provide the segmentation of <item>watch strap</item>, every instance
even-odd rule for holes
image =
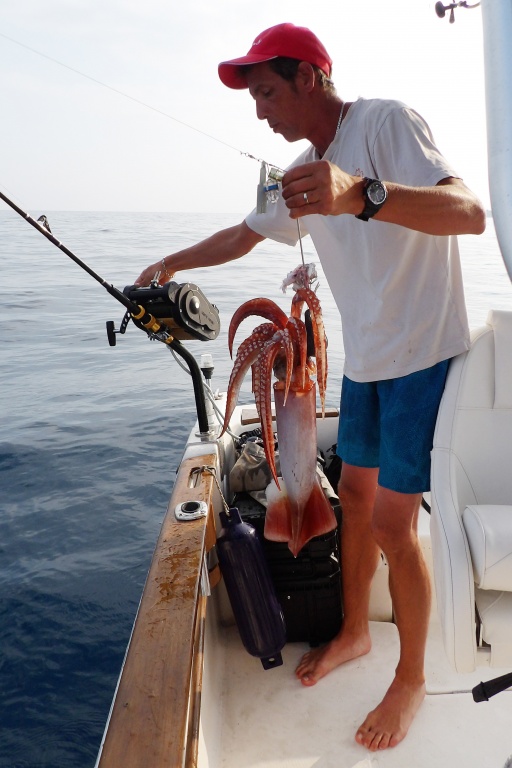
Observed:
[[[367,192],[369,185],[376,181],[380,183],[378,179],[368,178],[370,177],[364,177],[363,191],[363,195],[365,206],[362,212],[356,216],[356,218],[366,222],[377,213],[385,202],[386,198],[379,204],[373,203],[369,198]]]

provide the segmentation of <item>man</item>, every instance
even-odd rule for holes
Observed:
[[[339,664],[369,652],[371,643],[368,622],[370,585],[382,550],[389,565],[390,587],[400,640],[400,657],[393,681],[384,698],[359,727],[355,740],[372,751],[395,746],[403,739],[425,695],[424,658],[430,606],[430,583],[416,532],[422,492],[429,489],[430,454],[437,411],[450,358],[468,349],[469,337],[455,234],[484,232],[486,212],[439,152],[423,119],[399,102],[360,99],[350,105],[341,101],[331,82],[331,61],[322,43],[308,30],[283,23],[258,35],[247,56],[219,64],[220,80],[230,88],[247,88],[255,101],[257,116],[288,141],[306,138],[312,143],[284,175],[281,199],[264,214],[251,213],[244,222],[146,268],[137,281],[146,285],[163,266],[162,282],[177,270],[223,263],[246,254],[266,236],[293,245],[297,239],[296,218],[312,237],[342,317],[346,361],[343,381],[338,452],[344,462],[338,491],[343,511],[342,559],[345,615],[341,632],[326,646],[306,653],[295,671],[301,683],[309,687]]]

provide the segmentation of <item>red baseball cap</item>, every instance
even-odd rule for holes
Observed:
[[[218,69],[220,79],[227,86],[234,89],[248,88],[244,73],[242,68],[247,65],[265,62],[278,57],[287,57],[307,62],[318,67],[330,78],[332,61],[320,40],[308,29],[304,27],[298,27],[290,23],[282,23],[266,30],[256,37],[247,55],[236,59],[220,63]]]

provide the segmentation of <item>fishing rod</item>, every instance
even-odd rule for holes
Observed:
[[[116,334],[124,334],[130,320],[140,329],[145,331],[151,340],[158,340],[183,358],[187,364],[192,377],[200,435],[207,436],[210,430],[200,369],[194,357],[181,343],[183,339],[204,341],[213,340],[218,336],[220,329],[219,310],[211,304],[197,286],[191,283],[179,284],[173,281],[160,286],[155,278],[147,288],[131,284],[121,291],[104,279],[53,235],[46,216],[42,215],[37,221],[10,199],[0,189],[0,198],[47,239],[106,289],[109,294],[126,308],[126,312],[118,331],[111,320],[106,322],[107,335],[110,346],[116,346]]]
[[[108,283],[98,274],[77,256],[73,253],[53,235],[49,226],[46,216],[41,216],[39,220],[37,221],[24,211],[4,194],[0,191],[0,198],[12,208],[17,213],[24,218],[36,229],[77,264],[85,271],[96,280],[115,298],[121,303],[134,315],[139,315],[142,308],[129,299],[120,291],[112,285]],[[149,321],[149,317],[141,316],[139,319],[144,323]],[[160,330],[155,327],[155,331]]]

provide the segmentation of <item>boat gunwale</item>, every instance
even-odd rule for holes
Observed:
[[[214,445],[205,445],[205,455],[184,458],[180,467],[152,560],[95,768],[134,768],[149,764],[153,768],[176,767],[188,764],[197,750],[197,734],[193,723],[198,720],[193,706],[200,706],[200,697],[202,665],[195,660],[201,655],[201,607],[206,600],[202,586],[202,578],[205,555],[215,544],[215,530],[212,501],[215,488],[212,470],[216,471],[219,459]],[[180,523],[173,513],[177,505],[193,500],[203,501],[208,509],[208,516]]]

